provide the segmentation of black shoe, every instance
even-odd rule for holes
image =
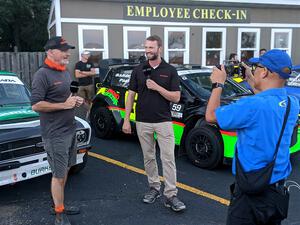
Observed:
[[[56,213],[55,224],[56,225],[71,225],[71,224],[67,216],[65,215],[67,214],[62,213],[58,213],[57,215]]]
[[[75,215],[80,214],[80,209],[78,207],[74,206],[65,206],[64,213],[67,215]],[[53,215],[55,215],[55,213],[56,215],[55,210],[53,205],[50,210],[50,214]]]
[[[178,212],[186,209],[186,207],[184,203],[183,202],[179,200],[177,196],[173,196],[170,198],[166,198],[165,202],[165,206],[172,209],[173,211]]]
[[[150,188],[150,191],[145,194],[143,198],[143,202],[146,203],[150,204],[155,202],[155,200],[161,196],[159,191],[153,188]]]

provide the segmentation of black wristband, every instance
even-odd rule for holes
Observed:
[[[219,83],[215,82],[217,83],[212,83],[211,91],[212,90],[215,88],[219,88],[219,87],[223,89],[224,88],[224,84],[220,83]]]

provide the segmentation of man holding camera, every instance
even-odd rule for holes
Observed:
[[[222,92],[227,75],[223,65],[221,70],[214,68],[211,76],[211,80],[213,84],[213,90],[207,106],[206,119],[209,123],[217,123],[223,130],[232,130],[237,131],[238,139],[236,145],[236,153],[232,165],[233,174],[236,175],[236,181],[231,187],[231,202],[228,211],[227,225],[254,225],[258,224],[273,225],[280,225],[282,220],[287,216],[287,209],[283,213],[281,203],[279,199],[287,199],[288,195],[285,186],[285,180],[291,171],[291,166],[289,158],[289,148],[291,140],[292,132],[298,118],[299,108],[299,102],[295,97],[288,96],[284,87],[286,80],[290,77],[292,66],[291,58],[282,50],[274,49],[267,52],[259,58],[251,58],[252,68],[246,66],[246,79],[252,87],[256,95],[242,98],[235,103],[225,106],[220,107],[220,100]],[[275,158],[274,166],[264,191],[252,194],[246,193],[237,182],[238,177],[236,173],[239,164],[246,173],[253,173],[266,167]],[[237,163],[237,150],[240,164]],[[260,179],[265,179],[263,175]],[[284,125],[286,116],[286,125]],[[282,135],[279,133],[282,129]]]
[[[78,96],[72,96],[70,89],[70,85],[72,80],[69,72],[67,71],[66,66],[69,62],[70,53],[68,49],[73,49],[76,47],[69,45],[62,37],[58,36],[48,40],[45,46],[47,56],[42,67],[35,73],[32,85],[32,109],[40,114],[40,118],[42,137],[49,164],[51,168],[52,174],[51,188],[52,198],[54,202],[54,208],[52,213],[56,213],[55,225],[71,225],[66,214],[78,214],[80,210],[76,207],[66,207],[64,204],[64,190],[68,174],[69,168],[76,164],[76,144],[75,135],[76,129],[74,108],[79,106],[83,103],[83,99]]]

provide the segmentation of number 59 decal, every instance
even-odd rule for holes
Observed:
[[[181,119],[183,116],[183,112],[184,106],[183,104],[179,104],[171,103],[170,107],[171,109],[171,115],[173,118],[177,118]]]

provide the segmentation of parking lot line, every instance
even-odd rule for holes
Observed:
[[[229,200],[225,199],[215,195],[190,186],[179,182],[177,182],[176,186],[182,189],[193,193],[200,196],[216,201],[224,205],[229,206]],[[145,171],[136,167],[132,166],[116,160],[110,158],[93,152],[88,152],[89,156],[99,159],[104,161],[118,166],[137,173],[144,175],[146,175]],[[160,176],[160,180],[163,181],[163,177]]]

